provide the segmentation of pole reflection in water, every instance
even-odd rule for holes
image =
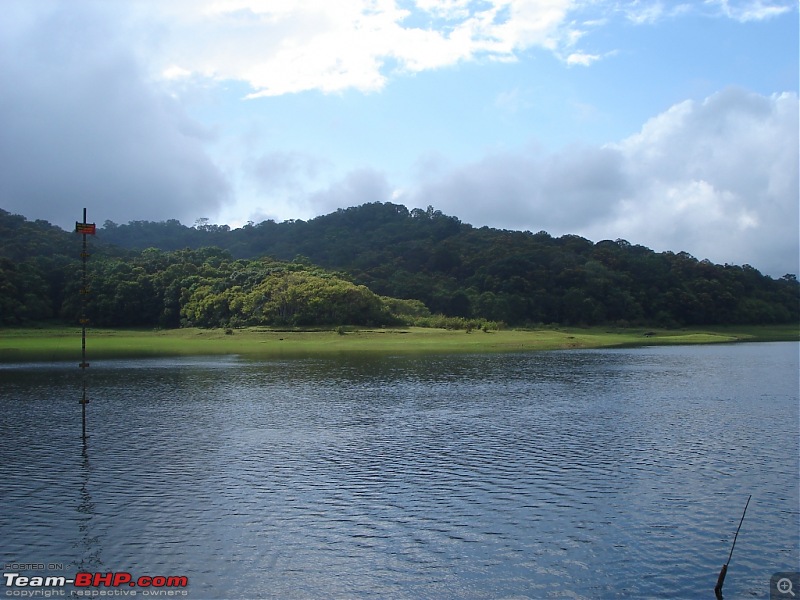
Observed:
[[[80,466],[80,487],[79,502],[77,506],[78,520],[77,518],[78,532],[74,546],[77,559],[76,565],[77,571],[84,572],[100,571],[103,564],[101,557],[102,553],[101,538],[97,533],[94,522],[96,507],[90,490],[92,467],[85,438],[81,454],[82,459]]]

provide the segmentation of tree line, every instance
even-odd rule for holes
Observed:
[[[774,280],[748,265],[717,265],[682,252],[659,252],[621,240],[605,240],[595,243],[575,235],[554,237],[543,231],[536,233],[473,227],[432,208],[408,210],[405,206],[389,203],[370,203],[304,221],[250,223],[236,230],[204,223],[190,229],[175,221],[160,223],[136,222],[125,225],[106,223],[103,233],[109,241],[131,248],[142,247],[137,238],[165,249],[169,244],[214,245],[228,249],[235,257],[273,256],[287,260],[299,254],[320,266],[349,273],[353,280],[382,295],[420,300],[433,312],[462,318],[481,317],[517,325],[531,323],[592,324],[607,323],[673,326],[689,325],[797,322],[800,317],[800,290],[794,273]]]
[[[578,236],[476,228],[433,209],[412,209],[390,203],[371,203],[305,221],[249,223],[237,230],[200,221],[192,228],[175,221],[155,222],[137,221],[121,226],[107,220],[92,243],[90,267],[92,320],[96,325],[121,326],[363,325],[435,322],[467,327],[501,323],[517,326],[546,323],[675,326],[685,325],[790,323],[800,321],[800,285],[793,273],[774,280],[748,265],[716,265],[682,252],[657,252],[623,240],[592,242]],[[74,322],[79,312],[79,237],[42,221],[32,222],[0,210],[0,325],[52,319]]]

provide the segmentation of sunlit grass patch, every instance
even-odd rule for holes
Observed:
[[[684,330],[668,330],[552,327],[537,329],[515,329],[491,331],[474,330],[470,331],[411,327],[376,329],[335,328],[322,330],[284,330],[259,327],[230,330],[220,329],[124,330],[89,328],[87,332],[87,358],[96,358],[236,354],[257,357],[278,357],[323,355],[335,353],[438,353],[536,351],[567,349],[754,341],[798,340],[800,335],[796,326],[780,326],[758,327],[750,326]],[[54,327],[41,329],[25,328],[0,329],[0,361],[8,362],[39,360],[81,360],[81,329],[76,327]]]

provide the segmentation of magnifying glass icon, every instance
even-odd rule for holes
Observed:
[[[778,591],[782,594],[788,594],[795,598],[796,595],[793,591],[793,586],[792,581],[788,578],[782,578],[777,581],[776,587]]]

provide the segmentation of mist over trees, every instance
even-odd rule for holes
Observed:
[[[264,222],[233,229],[200,220],[191,228],[175,220],[160,222],[135,221],[122,226],[106,221],[91,245],[92,324],[121,326],[358,325],[406,324],[439,313],[464,324],[470,319],[521,325],[549,323],[678,326],[686,325],[796,323],[800,318],[800,285],[792,273],[774,280],[748,265],[716,265],[682,252],[657,252],[623,240],[592,242],[578,236],[476,228],[432,208],[411,210],[392,203],[375,203],[344,209],[308,221]],[[33,222],[0,210],[0,323],[6,325],[52,319],[76,322],[79,300],[79,237],[42,221]]]

